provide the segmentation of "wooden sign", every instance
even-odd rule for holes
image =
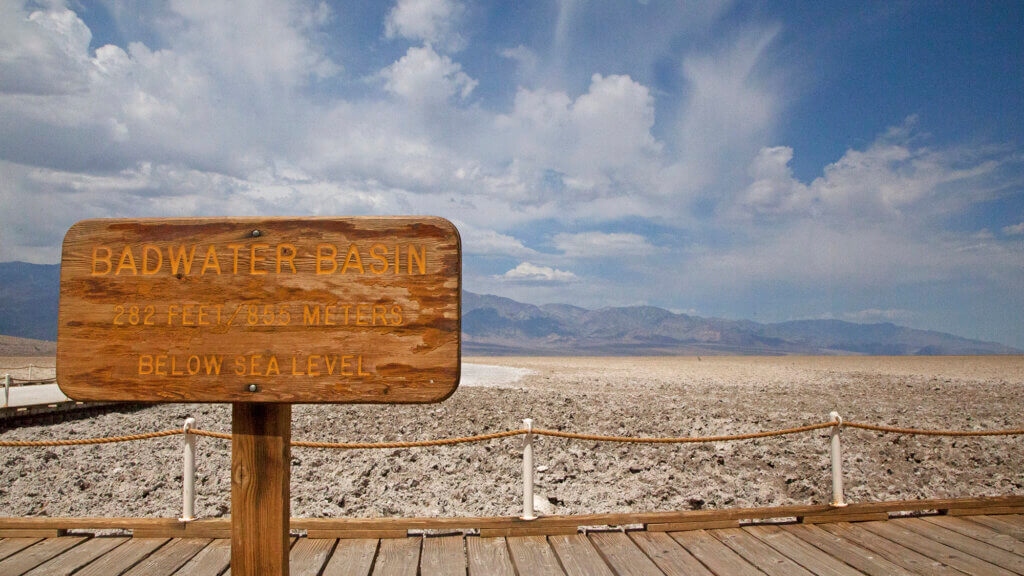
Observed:
[[[108,219],[80,221],[69,230],[63,243],[56,380],[71,399],[94,401],[336,403],[404,403],[441,401],[457,389],[460,366],[461,247],[457,230],[449,221],[437,217],[243,218]]]

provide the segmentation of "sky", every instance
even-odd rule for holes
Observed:
[[[345,1],[269,0],[224,4],[204,0],[0,2],[0,261],[58,262],[62,235],[75,221],[94,217],[429,214],[447,217],[461,230],[464,288],[533,303],[563,302],[591,308],[646,304],[690,314],[771,322],[817,318],[897,324],[1024,346],[1024,2],[730,2],[605,1],[465,2],[458,0]]]

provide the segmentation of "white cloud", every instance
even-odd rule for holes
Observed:
[[[85,89],[88,81],[88,60],[87,49],[92,36],[89,29],[75,13],[61,6],[56,6],[51,10],[38,10],[28,13],[15,2],[5,1],[0,3],[0,92],[42,95],[71,93]]]
[[[533,75],[537,68],[538,64],[538,58],[535,52],[521,44],[511,48],[506,48],[499,51],[500,55],[516,62],[520,75],[528,77]]]
[[[993,173],[1000,166],[997,160],[975,160],[974,154],[955,149],[937,150],[913,144],[913,118],[909,118],[904,124],[891,129],[864,150],[850,149],[837,161],[825,167],[822,175],[808,185],[796,180],[789,165],[794,151],[785,146],[761,148],[751,165],[750,171],[754,180],[739,198],[737,208],[752,215],[769,216],[782,214],[832,216],[848,221],[852,218],[878,219],[897,218],[921,218],[937,213],[949,213],[974,200],[954,186],[974,182],[972,189],[985,189],[977,182]]]
[[[410,102],[431,103],[444,103],[457,94],[461,100],[467,98],[478,83],[462,71],[461,65],[452,61],[448,56],[440,55],[429,45],[421,47],[411,47],[403,57],[382,71],[381,75],[385,80],[386,89]]]
[[[525,246],[522,241],[512,236],[500,233],[494,230],[484,229],[459,221],[455,222],[459,230],[462,242],[462,248],[465,253],[487,256],[510,256],[520,258],[536,255],[536,251]]]
[[[739,184],[735,176],[735,163],[741,159],[745,163],[753,156],[774,127],[783,103],[780,91],[770,78],[783,75],[778,69],[767,75],[762,70],[769,47],[780,30],[778,26],[745,30],[734,38],[703,54],[692,54],[685,57],[682,68],[687,87],[680,117],[678,136],[679,159],[676,168],[675,185],[692,193],[709,187],[721,192],[729,192]]]
[[[533,284],[556,283],[560,284],[574,282],[579,279],[574,273],[544,266],[540,266],[527,262],[522,262],[516,267],[495,278],[518,283],[529,283]]]
[[[1024,235],[1024,222],[1022,222],[1017,224],[1004,227],[1001,230],[1004,236],[1009,236]]]
[[[451,0],[399,0],[385,19],[385,35],[389,38],[399,37],[422,41],[440,48],[457,51],[464,46],[465,40],[456,30],[464,16],[465,8],[458,2]]]
[[[642,236],[631,233],[618,233],[587,232],[578,234],[559,233],[552,238],[555,246],[565,257],[573,258],[639,257],[652,253],[657,249]]]

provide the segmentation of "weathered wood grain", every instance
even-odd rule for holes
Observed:
[[[494,538],[486,538],[475,536],[467,536],[466,542],[467,557],[469,576],[514,576],[515,572],[509,554],[505,538],[500,537]]]
[[[290,457],[291,404],[248,404],[238,403],[233,406],[232,429],[232,468],[231,472],[232,572],[237,575],[252,576],[259,574],[271,574],[287,576],[289,563]]]
[[[171,402],[395,403],[440,401],[454,392],[459,379],[460,333],[461,248],[457,230],[449,221],[432,217],[360,218],[196,218],[81,221],[68,230],[63,246],[56,379],[65,393],[76,400]]]

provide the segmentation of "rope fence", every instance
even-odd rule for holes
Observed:
[[[579,440],[618,443],[661,444],[727,442],[797,434],[829,428],[854,428],[891,434],[954,437],[1003,436],[1024,435],[1024,428],[988,430],[953,430],[906,428],[845,421],[841,422],[830,421],[796,427],[742,434],[693,437],[634,437],[586,434],[537,428],[529,429],[523,428],[479,435],[415,441],[371,442],[335,442],[291,441],[292,447],[347,449],[395,449],[453,445],[486,441],[529,434]],[[229,433],[195,429],[173,429],[161,431],[128,435],[65,440],[21,441],[0,441],[0,447],[46,447],[91,445],[135,441],[185,434],[230,440],[233,436]]]
[[[292,447],[343,449],[349,450],[368,449],[393,449],[444,446],[487,441],[523,435],[523,520],[535,519],[533,496],[534,473],[533,458],[533,436],[540,436],[600,442],[641,444],[674,444],[728,442],[791,435],[829,429],[831,434],[832,506],[842,507],[847,505],[843,493],[842,459],[840,437],[843,427],[890,434],[947,437],[1015,436],[1024,434],[1024,428],[1014,428],[990,430],[966,430],[926,429],[890,426],[856,422],[844,422],[837,412],[831,412],[829,421],[801,426],[741,434],[686,437],[641,437],[589,434],[534,428],[531,419],[524,420],[524,428],[477,435],[413,441],[377,442],[336,442],[292,441]],[[184,435],[185,445],[183,481],[183,514],[180,520],[186,522],[194,520],[195,490],[195,438],[202,437],[231,440],[231,433],[194,429],[195,420],[188,417],[183,428],[130,435],[75,439],[26,441],[0,440],[0,447],[52,447],[94,445],[145,440],[180,435]]]

